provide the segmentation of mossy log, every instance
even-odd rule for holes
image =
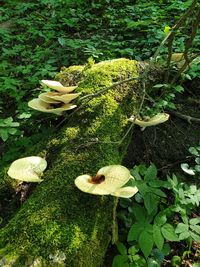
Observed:
[[[55,135],[48,139],[46,144],[41,142],[27,152],[26,156],[47,154],[48,169],[44,173],[44,181],[36,187],[31,195],[10,220],[0,231],[0,261],[3,266],[13,266],[17,267],[28,266],[57,266],[80,267],[95,267],[102,266],[105,253],[111,238],[113,217],[114,197],[89,195],[78,190],[74,185],[74,179],[81,174],[88,173],[93,175],[103,166],[121,163],[126,152],[129,137],[122,143],[117,143],[125,134],[130,124],[127,119],[137,108],[135,91],[137,87],[136,81],[132,81],[119,86],[101,95],[83,103],[81,108],[75,112]],[[63,69],[57,77],[66,85],[79,85],[78,89],[83,95],[99,91],[102,87],[111,85],[116,82],[132,77],[137,77],[139,68],[137,62],[126,59],[119,59],[86,66],[74,66]],[[10,179],[5,175],[5,171],[0,176],[0,181],[4,181],[5,190],[5,181]]]

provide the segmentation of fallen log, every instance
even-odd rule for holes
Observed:
[[[98,96],[83,102],[81,108],[74,112],[56,131],[55,135],[48,139],[46,143],[38,143],[27,152],[25,156],[37,155],[42,156],[47,155],[48,167],[43,176],[44,181],[36,186],[32,193],[10,220],[0,231],[0,265],[20,267],[25,266],[56,266],[79,267],[94,267],[103,266],[104,255],[111,238],[113,218],[114,197],[108,196],[97,196],[84,193],[78,190],[74,184],[74,179],[79,175],[86,173],[93,175],[103,166],[121,163],[125,154],[129,140],[128,136],[123,143],[118,142],[125,134],[130,124],[127,119],[137,110],[136,93],[137,84],[135,80],[119,85],[113,90],[109,90]],[[85,95],[98,92],[102,88],[132,77],[137,77],[139,67],[136,61],[125,59],[111,60],[88,66],[75,66],[64,68],[57,76],[64,85],[78,85],[78,91]],[[0,182],[4,183],[4,191],[6,184],[6,180],[10,181],[4,171],[0,175]]]

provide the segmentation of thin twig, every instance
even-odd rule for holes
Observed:
[[[169,110],[168,113],[172,113],[171,114],[176,116],[182,119],[187,121],[189,123],[192,121],[198,123],[200,123],[200,118],[193,117],[188,115],[185,115],[175,111]]]
[[[195,58],[190,58],[189,60],[188,55],[189,49],[192,47],[194,38],[195,38],[200,22],[200,9],[199,11],[198,9],[197,14],[192,26],[192,32],[189,39],[186,42],[185,46],[185,50],[183,54],[185,61],[181,68],[180,68],[178,72],[173,79],[172,78],[171,84],[174,84],[180,76],[187,68],[189,65],[194,59]],[[196,58],[196,55],[195,56]]]
[[[92,93],[84,96],[79,99],[79,101],[81,101],[87,98],[93,98],[98,96],[105,92],[107,92],[107,91],[125,83],[135,80],[137,80],[140,78],[136,77],[131,77],[133,78],[129,78],[119,82],[117,82],[111,85],[112,86],[105,87],[99,91],[95,93]]]
[[[167,64],[167,68],[164,80],[164,83],[168,83],[169,75],[169,69],[172,55],[173,49],[172,47],[176,32],[185,22],[185,21],[191,14],[195,8],[197,3],[197,0],[194,0],[191,5],[190,7],[174,26],[172,28],[168,35],[166,40],[168,40],[168,53]]]

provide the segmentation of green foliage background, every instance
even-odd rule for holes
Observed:
[[[67,66],[86,63],[88,58],[92,56],[96,62],[109,59],[123,57],[139,60],[146,60],[151,57],[165,35],[164,30],[165,26],[173,26],[180,16],[191,4],[192,0],[157,0],[151,1],[137,0],[103,0],[99,1],[83,0],[23,0],[7,0],[1,2],[0,11],[0,39],[1,45],[0,50],[0,119],[4,121],[11,117],[14,123],[19,123],[18,131],[11,138],[8,127],[4,124],[4,139],[6,143],[1,146],[0,151],[4,151],[3,161],[11,161],[18,157],[28,147],[50,131],[51,121],[45,124],[45,115],[42,121],[38,114],[28,108],[27,101],[37,96],[39,91],[39,80],[44,79],[52,79],[62,66]],[[174,52],[179,52],[183,51],[184,36],[188,36],[188,30],[183,30],[176,40]],[[195,40],[196,48],[200,37],[200,33]],[[4,153],[12,146],[12,153]],[[162,53],[168,53],[164,47]]]
[[[20,113],[27,109],[26,100],[31,98],[37,92],[33,90],[37,85],[40,79],[45,78],[52,78],[59,69],[63,66],[85,63],[89,56],[93,56],[98,61],[110,58],[122,57],[126,57],[134,59],[148,59],[153,53],[163,37],[163,28],[167,25],[172,26],[178,18],[181,13],[191,4],[191,1],[146,1],[116,0],[86,1],[80,0],[76,1],[70,0],[45,0],[35,1],[6,0],[0,8],[1,15],[0,22],[0,33],[2,45],[0,69],[1,75],[0,81],[1,85],[0,91],[1,95],[1,109],[6,111],[7,116],[15,112]]]

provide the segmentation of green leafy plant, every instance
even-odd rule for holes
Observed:
[[[156,165],[152,164],[148,168],[144,165],[135,166],[131,171],[136,180],[132,181],[132,185],[137,186],[139,191],[133,199],[120,200],[121,209],[118,213],[118,218],[124,223],[125,227],[123,232],[122,239],[129,244],[128,246],[136,248],[134,251],[134,257],[130,258],[129,252],[126,245],[119,245],[118,250],[122,254],[115,257],[113,263],[116,267],[123,263],[121,266],[160,266],[166,255],[170,254],[170,242],[178,242],[184,240],[188,245],[187,250],[190,249],[192,240],[199,242],[199,232],[200,228],[199,223],[199,219],[191,217],[194,210],[199,206],[200,190],[194,185],[187,185],[183,183],[179,183],[177,178],[174,174],[172,178],[168,177],[164,181],[158,178]],[[142,262],[137,263],[137,256],[140,255]],[[181,261],[184,257],[180,257]]]
[[[20,126],[21,125],[17,122],[13,122],[13,118],[11,117],[9,117],[5,119],[0,119],[0,136],[4,142],[8,139],[10,135],[19,135],[20,133],[20,131],[16,128]]]
[[[118,242],[117,246],[118,252],[119,250],[120,255],[115,256],[113,260],[112,267],[141,267],[146,266],[146,260],[138,254],[139,249],[135,246],[131,246],[131,247],[127,249],[125,245],[123,243],[119,242]]]

